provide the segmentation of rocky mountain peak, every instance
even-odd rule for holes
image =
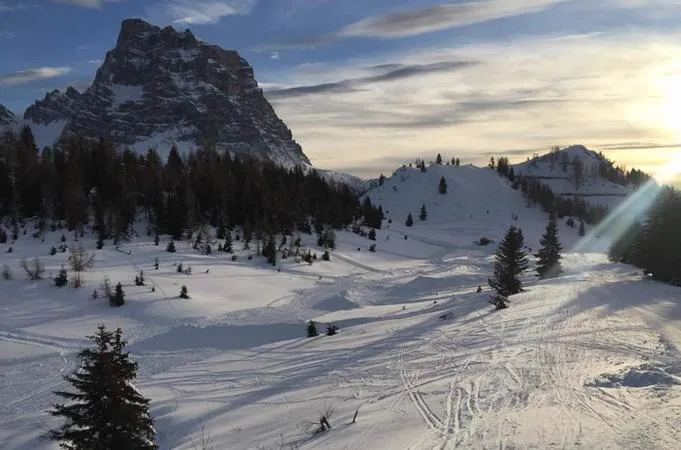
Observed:
[[[7,108],[0,104],[0,126],[10,125],[15,123],[16,119],[13,113],[7,109]]]
[[[74,112],[74,105],[80,100],[81,94],[70,86],[64,93],[56,89],[48,92],[42,100],[37,101],[32,105],[27,108],[24,114],[24,118],[29,120],[36,124],[47,125],[56,121],[65,121],[70,119]]]
[[[234,153],[247,153],[269,159],[285,165],[310,164],[299,145],[293,140],[291,131],[278,117],[258,86],[251,66],[235,50],[227,50],[200,41],[188,30],[180,32],[171,27],[159,28],[140,19],[127,19],[122,22],[116,47],[106,53],[104,61],[97,71],[93,84],[82,94],[52,92],[25,112],[34,121],[42,123],[62,117],[75,110],[63,130],[62,138],[74,135],[96,139],[103,137],[144,152],[153,145],[164,153],[174,143],[181,148],[207,146]]]

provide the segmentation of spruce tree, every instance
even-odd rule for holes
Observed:
[[[563,271],[560,263],[562,247],[559,241],[557,227],[555,217],[552,215],[547,225],[545,233],[540,240],[541,248],[536,255],[538,261],[536,270],[540,278],[544,279],[557,277]]]
[[[580,220],[580,223],[578,231],[578,235],[581,237],[585,236],[586,232],[585,228],[585,224],[583,220]]]
[[[521,292],[521,282],[517,277],[528,268],[527,256],[523,249],[524,239],[521,230],[511,225],[499,246],[496,253],[493,276],[488,281],[490,287],[496,291],[498,297],[504,299],[511,295]]]
[[[132,383],[137,373],[137,363],[129,360],[129,355],[124,349],[126,342],[123,338],[120,328],[113,332],[106,330],[104,326],[100,325],[95,335],[88,338],[94,343],[94,347],[83,349],[78,355],[81,361],[81,367],[70,376],[66,376],[65,380],[75,388],[76,392],[58,391],[54,393],[69,402],[66,404],[55,404],[50,414],[57,417],[66,418],[66,423],[57,429],[50,431],[47,436],[52,440],[59,442],[61,448],[74,450],[109,449],[130,449],[149,450],[158,448],[154,442],[155,432],[152,419],[149,413],[149,400],[143,397]]]
[[[425,204],[422,204],[422,206],[420,210],[419,218],[421,221],[425,221],[427,218],[427,213],[426,209]]]
[[[166,251],[172,253],[176,252],[176,250],[175,245],[173,240],[171,240],[168,244],[166,248]]]
[[[307,328],[307,337],[314,337],[318,336],[318,332],[314,321],[309,321]]]
[[[123,291],[121,283],[120,282],[115,286],[115,290],[113,295],[110,299],[110,305],[112,306],[119,307],[123,305],[124,305],[125,301],[124,297],[125,297],[124,291]]]
[[[436,164],[441,165],[443,160],[441,155],[442,154],[438,153],[436,159]]]
[[[183,299],[189,299],[189,296],[187,287],[184,284],[181,288],[181,289],[179,297]]]
[[[413,224],[413,219],[411,214],[409,213],[407,218],[405,224],[407,227],[411,227]]]
[[[227,230],[225,234],[225,241],[223,247],[223,251],[227,253],[232,253],[233,249],[232,248],[232,235],[231,231]]]
[[[441,194],[446,194],[447,192],[447,185],[446,181],[444,177],[441,177],[439,184],[438,191]]]

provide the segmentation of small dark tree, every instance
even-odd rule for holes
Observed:
[[[426,209],[425,204],[422,204],[422,206],[420,210],[419,218],[421,221],[425,221],[427,218],[427,213]]]
[[[517,277],[528,268],[527,256],[523,249],[524,241],[522,231],[514,226],[511,226],[499,246],[496,253],[493,276],[488,281],[490,286],[496,291],[498,299],[502,300],[511,295],[521,292],[521,282]]]
[[[159,270],[159,262],[158,257],[155,257],[154,264],[154,266],[155,270]]]
[[[50,255],[53,256],[57,254],[57,250],[53,245],[50,250]]]
[[[439,184],[438,191],[441,194],[446,194],[447,192],[447,185],[446,181],[444,177],[441,177]]]
[[[330,261],[330,255],[327,249],[322,255],[322,260],[326,261]]]
[[[411,214],[409,213],[407,218],[405,224],[407,227],[411,227],[413,224],[413,219]]]
[[[338,330],[338,328],[337,326],[332,324],[328,324],[327,329],[327,335],[330,336],[337,334]]]
[[[231,253],[233,252],[232,245],[232,235],[231,231],[228,230],[225,235],[223,249],[223,251],[227,253]]]
[[[55,284],[58,287],[63,287],[67,285],[68,281],[67,270],[62,266],[59,271],[57,276],[54,278]]]
[[[376,252],[376,244],[372,244],[369,248],[369,251],[372,252]]]
[[[0,244],[2,244],[7,243],[8,237],[7,233],[6,232],[3,228],[0,228]]]
[[[125,295],[121,284],[120,282],[116,284],[114,292],[110,300],[110,305],[114,307],[119,307],[125,305]]]
[[[541,248],[537,254],[538,261],[536,270],[540,278],[544,279],[557,277],[562,271],[560,261],[562,248],[558,236],[558,230],[556,224],[555,217],[552,215],[546,228],[545,234],[540,240]]]
[[[154,237],[154,245],[157,246],[158,246],[160,242],[160,238],[157,232]]]
[[[152,419],[149,413],[149,400],[143,397],[132,383],[137,374],[137,363],[130,361],[128,353],[124,351],[125,344],[120,328],[113,332],[106,330],[104,326],[100,325],[95,335],[87,337],[94,343],[93,348],[84,349],[78,355],[81,361],[80,369],[64,379],[74,387],[77,392],[57,391],[56,395],[68,401],[68,404],[56,404],[49,414],[66,419],[66,423],[59,428],[48,432],[49,439],[59,442],[62,448],[74,450],[101,449],[127,449],[150,450],[158,448],[154,442],[155,432]]]
[[[181,288],[180,294],[179,297],[183,299],[187,299],[191,298],[189,296],[187,287],[184,284]]]
[[[309,321],[308,325],[307,326],[307,337],[314,337],[318,336],[318,332],[314,321]]]
[[[135,285],[138,286],[143,286],[145,285],[145,281],[143,273],[143,271],[140,271],[138,275],[135,278]]]
[[[581,237],[585,236],[586,232],[585,228],[585,224],[583,220],[580,220],[580,223],[578,231],[578,235]]]
[[[102,237],[100,237],[102,236],[98,237],[96,244],[96,248],[98,249],[102,249],[104,245],[104,241]]]
[[[438,153],[436,159],[436,164],[441,165],[443,160],[441,155],[442,154]]]
[[[374,229],[370,229],[368,233],[368,239],[375,241],[376,239],[376,231]]]
[[[182,273],[183,271],[183,264],[180,262],[177,266],[177,270],[176,268],[177,273]]]
[[[167,244],[166,251],[172,253],[176,252],[176,250],[175,245],[173,240],[172,240]]]

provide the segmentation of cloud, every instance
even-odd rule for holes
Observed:
[[[69,4],[76,6],[88,8],[100,8],[104,0],[50,0],[56,3],[60,3]]]
[[[0,39],[5,39],[10,40],[15,38],[16,36],[16,34],[10,31],[4,30],[0,30]]]
[[[69,67],[41,67],[37,68],[34,68],[2,74],[0,74],[0,86],[10,86],[27,83],[38,80],[52,78],[68,74],[72,69]]]
[[[163,16],[174,23],[193,25],[215,24],[219,22],[223,17],[235,15],[248,15],[255,6],[257,0],[170,0],[169,2],[157,3],[149,10],[151,14],[157,16],[159,9],[163,10]]]
[[[279,60],[280,58],[280,53],[278,51],[274,51],[270,53],[270,58],[275,60]]]
[[[324,35],[308,36],[282,41],[265,48],[311,48],[340,39],[351,37],[370,37],[393,38],[418,35],[430,32],[476,24],[498,19],[539,12],[549,8],[554,5],[566,2],[571,0],[470,0],[461,2],[443,4],[425,8],[395,12],[363,19],[347,25],[337,31]]]
[[[0,2],[0,13],[9,12],[15,11],[14,10],[14,8],[9,6],[4,2]]]
[[[308,64],[270,74],[264,78],[277,81],[265,91],[279,114],[294,132],[294,136],[317,166],[338,170],[352,169],[355,174],[368,175],[391,171],[394,167],[383,161],[387,157],[403,156],[405,162],[417,157],[431,158],[436,154],[461,157],[466,162],[484,163],[490,154],[499,155],[506,149],[516,149],[513,155],[520,159],[555,145],[583,144],[607,152],[627,142],[657,145],[618,151],[618,160],[630,167],[643,166],[650,160],[652,148],[674,145],[681,141],[677,118],[681,115],[681,63],[678,59],[681,45],[671,31],[667,34],[626,31],[622,33],[529,37],[513,41],[494,41],[451,47],[417,49],[339,63]]]
[[[316,84],[274,89],[267,91],[266,95],[271,99],[296,97],[300,96],[331,93],[346,93],[364,90],[363,84],[379,83],[389,81],[395,81],[426,74],[453,71],[476,64],[472,61],[445,61],[436,63],[407,65],[397,64],[374,65],[368,69],[379,73],[366,76]]]
[[[391,37],[411,36],[434,31],[474,24],[507,17],[539,12],[565,0],[486,0],[484,1],[470,1],[446,4],[415,10],[393,13],[364,19],[346,26],[336,34],[342,36],[358,36]]]
[[[88,60],[89,65],[90,64],[99,65],[104,61],[100,59],[91,59],[93,60]]]

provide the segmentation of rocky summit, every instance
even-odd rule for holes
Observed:
[[[258,86],[251,66],[235,51],[208,44],[196,38],[189,30],[180,33],[171,27],[160,28],[139,19],[123,20],[115,48],[108,52],[90,87],[82,95],[70,87],[65,93],[54,91],[27,109],[24,119],[33,124],[48,125],[63,122],[59,129],[57,140],[77,136],[95,139],[103,137],[143,152],[152,147],[165,154],[174,143],[182,150],[207,146],[234,153],[248,153],[288,166],[310,163],[299,145],[293,140],[291,131],[278,117]]]
[[[14,114],[2,105],[0,103],[0,126],[11,125],[15,123],[16,121]]]

